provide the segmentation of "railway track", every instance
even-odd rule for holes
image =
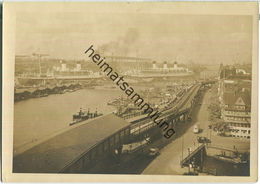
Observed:
[[[198,92],[196,91],[200,88],[200,84],[196,84],[191,89],[190,88],[188,93],[187,91],[186,97],[182,97],[180,101],[173,107],[171,109],[167,109],[161,112],[160,119],[159,117],[158,121],[165,118],[166,117],[173,113],[179,113],[179,109],[183,109],[187,103],[190,98]],[[131,124],[130,134],[136,134],[147,130],[155,126],[157,126],[156,125],[152,119],[147,116],[147,119],[144,120],[140,122],[136,123],[132,125]]]

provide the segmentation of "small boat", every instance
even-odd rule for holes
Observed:
[[[47,97],[49,95],[46,93],[41,93],[37,94],[33,97],[38,98],[43,97]]]
[[[73,92],[77,90],[75,89],[69,89],[67,91],[69,92]]]
[[[107,105],[113,105],[118,102],[116,100],[112,100],[108,102],[107,101]]]
[[[42,97],[46,97],[50,95],[46,93],[41,96]]]
[[[108,102],[107,101],[107,105],[116,105],[120,104],[120,99],[117,98],[117,99],[112,100]]]
[[[102,113],[98,113],[96,110],[95,113],[92,113],[88,111],[90,110],[86,111],[83,111],[81,107],[80,109],[81,110],[77,113],[73,115],[73,121],[69,124],[70,126],[78,123],[89,119],[93,119],[95,118],[103,115]]]
[[[64,94],[65,92],[65,90],[62,90],[57,93],[59,94]]]

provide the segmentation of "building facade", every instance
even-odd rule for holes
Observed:
[[[235,93],[231,93],[226,92],[224,95],[223,101],[223,105],[221,109],[221,116],[225,123],[228,123],[228,129],[225,134],[235,137],[237,137],[250,138],[250,134],[251,116],[251,110],[250,95],[246,93],[249,93],[247,92]]]
[[[218,92],[221,110],[221,117],[224,123],[227,124],[227,128],[225,131],[225,135],[231,136],[233,137],[250,138],[251,116],[251,80],[240,79],[236,77],[235,72],[228,74],[223,75],[223,71],[222,72],[222,77],[220,74]],[[234,71],[241,71],[238,69],[234,69]],[[222,65],[221,70],[223,70],[225,70]],[[241,75],[241,73],[238,74]]]

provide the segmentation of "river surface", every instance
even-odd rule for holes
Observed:
[[[97,109],[99,113],[100,112],[104,114],[114,111],[115,107],[107,105],[107,102],[111,100],[120,96],[124,95],[120,90],[116,89],[82,89],[71,93],[59,94],[51,95],[47,97],[28,99],[29,100],[22,101],[15,103],[14,108],[14,150],[22,147],[50,136],[56,132],[67,128],[72,120],[72,115],[79,111],[80,107],[87,109],[89,108],[92,113]]]

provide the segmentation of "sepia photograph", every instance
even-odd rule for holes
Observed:
[[[258,68],[258,4],[254,2],[86,2],[4,2],[4,49],[3,72],[4,76],[3,91],[3,178],[7,181],[89,181],[115,181],[114,176],[119,181],[212,181],[257,181],[257,128]]]

